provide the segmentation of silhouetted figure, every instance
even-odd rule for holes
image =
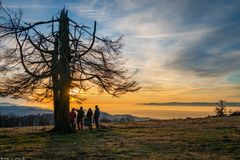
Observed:
[[[92,119],[93,113],[91,109],[90,107],[86,115],[85,121],[85,125],[90,127],[89,128],[91,131],[92,129]]]
[[[97,129],[99,129],[99,122],[100,110],[97,104],[95,107],[94,117],[94,121]]]
[[[83,109],[83,107],[80,107],[79,111],[78,109],[78,113],[77,120],[78,130],[83,130],[83,119],[85,116]]]
[[[75,110],[73,107],[70,113],[70,120],[71,124],[74,129],[76,128],[75,124],[75,120],[76,116]]]

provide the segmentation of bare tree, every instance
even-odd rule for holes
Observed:
[[[215,112],[217,116],[222,116],[226,115],[227,109],[226,108],[227,106],[225,101],[223,100],[218,100],[220,101],[216,103],[217,107],[215,108]]]
[[[122,36],[116,40],[113,40],[96,36],[96,20],[92,29],[84,25],[79,24],[68,17],[68,12],[64,8],[61,12],[59,17],[54,17],[48,21],[41,21],[34,23],[29,23],[23,22],[21,9],[17,12],[6,9],[1,4],[0,29],[1,54],[0,65],[1,78],[0,81],[0,97],[23,98],[32,101],[36,101],[40,102],[51,99],[53,100],[54,108],[54,114],[55,124],[54,131],[63,132],[69,132],[73,131],[69,122],[69,105],[71,96],[79,101],[83,101],[79,95],[70,95],[70,88],[77,88],[81,91],[86,91],[96,85],[102,93],[104,91],[116,97],[127,92],[134,92],[139,89],[138,85],[134,79],[134,73],[130,74],[128,70],[123,67],[123,61],[120,53],[123,46]]]

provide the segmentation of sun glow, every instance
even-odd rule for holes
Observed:
[[[70,92],[71,97],[73,95],[76,95],[80,93],[80,90],[77,88],[71,88],[69,94]]]

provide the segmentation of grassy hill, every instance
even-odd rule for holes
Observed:
[[[115,124],[117,123],[106,124],[107,128],[102,130],[85,131],[67,135],[49,135],[47,131],[52,128],[51,126],[45,127],[4,128],[0,129],[0,157],[19,158],[23,157],[26,159],[99,159],[147,159],[155,160],[168,159],[214,159],[218,160],[225,159],[240,159],[240,117],[210,117],[208,118],[174,120],[165,120]]]

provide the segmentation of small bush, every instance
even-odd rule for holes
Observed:
[[[229,116],[240,116],[240,111],[235,111],[231,113],[230,114]]]
[[[218,100],[220,101],[216,103],[217,107],[215,109],[216,116],[225,116],[227,111],[227,107],[226,109],[227,106],[225,101],[223,100]]]

